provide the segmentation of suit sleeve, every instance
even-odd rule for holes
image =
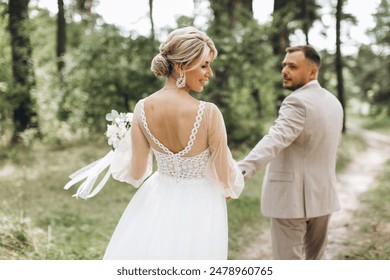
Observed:
[[[258,143],[244,159],[238,162],[238,166],[245,173],[245,180],[253,176],[280,153],[284,149],[289,146],[292,142],[298,138],[304,128],[306,115],[305,111],[305,107],[303,103],[299,98],[292,94],[284,100],[279,111],[279,115],[274,124],[269,131]]]

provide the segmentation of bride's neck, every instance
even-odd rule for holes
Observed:
[[[187,93],[191,92],[190,91],[190,90],[187,86],[187,85],[184,87],[179,89],[176,85],[176,81],[173,76],[169,76],[162,90],[168,90],[168,89],[172,90],[183,91]]]

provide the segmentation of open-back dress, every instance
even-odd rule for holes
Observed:
[[[228,259],[228,227],[226,197],[238,198],[244,186],[243,177],[234,160],[227,145],[226,131],[221,112],[213,103],[200,101],[187,146],[182,150],[175,153],[170,150],[155,137],[149,127],[145,108],[148,102],[148,98],[139,101],[135,107],[132,126],[125,141],[118,149],[116,157],[111,165],[111,173],[115,179],[129,183],[139,188],[127,206],[112,236],[103,259],[136,259],[140,260],[153,259]],[[133,175],[128,169],[122,168],[133,164],[140,166]],[[152,174],[152,153],[156,157],[157,170]],[[198,142],[207,143],[207,147],[199,152]]]

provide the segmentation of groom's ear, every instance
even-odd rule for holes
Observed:
[[[314,62],[311,66],[310,75],[311,78],[313,79],[317,79],[318,75],[318,67]]]

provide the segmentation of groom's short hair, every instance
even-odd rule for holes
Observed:
[[[286,48],[285,51],[288,53],[290,53],[298,51],[302,51],[307,59],[308,59],[314,62],[318,67],[319,68],[321,64],[321,58],[318,52],[310,45],[298,45],[300,46],[295,46]]]

